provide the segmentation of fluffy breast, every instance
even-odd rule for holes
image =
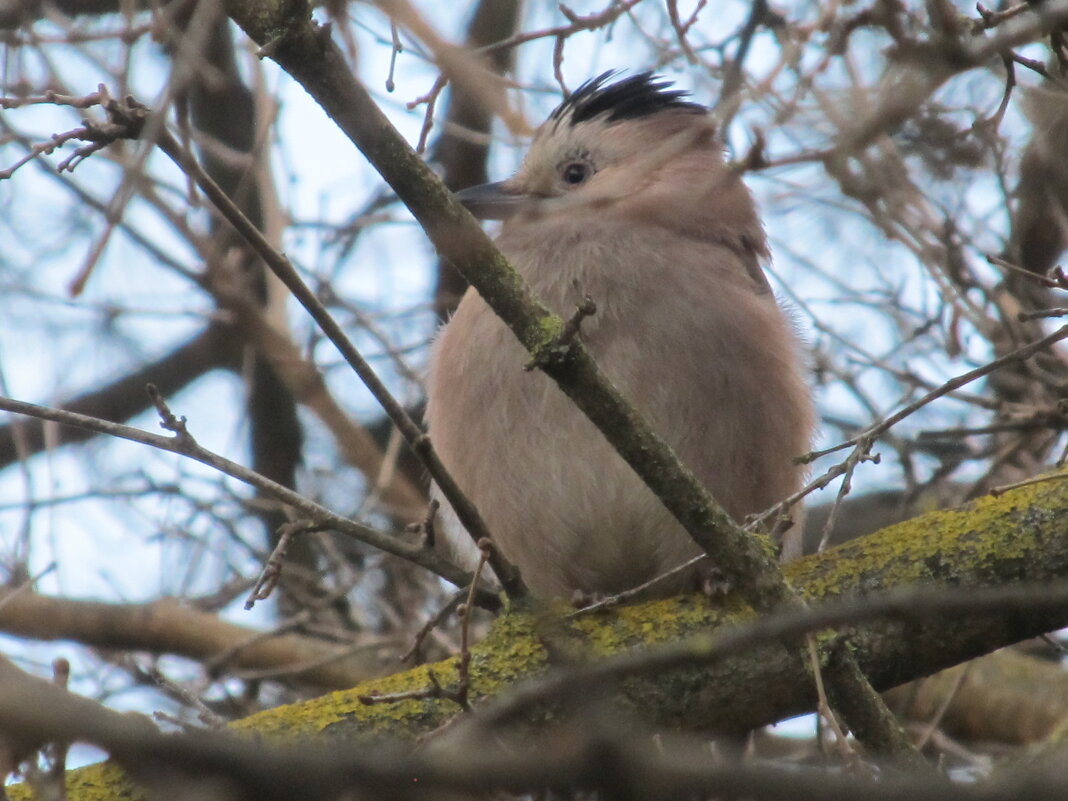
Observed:
[[[813,417],[791,328],[770,294],[756,292],[739,253],[723,245],[618,229],[595,241],[573,235],[545,236],[532,248],[521,225],[504,234],[500,243],[538,295],[557,313],[567,317],[585,293],[594,297],[599,312],[583,323],[582,338],[601,368],[736,519],[762,510],[796,489],[802,476],[791,460],[807,449]],[[544,374],[522,370],[529,356],[476,293],[469,292],[435,344],[429,386],[428,431],[445,465],[482,512],[497,543],[538,595],[567,595],[573,591],[616,592],[652,578],[698,553],[685,533],[586,418]],[[446,547],[470,565],[474,549],[447,507],[442,517]]]

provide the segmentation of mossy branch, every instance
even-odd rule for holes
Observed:
[[[915,586],[972,589],[1051,581],[1068,576],[1068,480],[1054,480],[1013,490],[1000,497],[982,498],[960,509],[930,513],[789,565],[787,572],[792,583],[813,603]],[[473,651],[470,670],[472,697],[479,703],[505,694],[519,683],[544,673],[561,650],[578,663],[681,641],[754,620],[753,612],[732,594],[715,603],[701,596],[684,596],[578,617],[558,608],[504,615]],[[659,671],[615,685],[606,698],[662,727],[736,734],[813,708],[813,684],[784,645],[773,645],[732,656],[706,667]],[[933,616],[928,620],[899,620],[858,625],[849,641],[855,658],[877,689],[883,690],[1067,624],[1068,610],[1047,606],[1026,612],[1018,606],[1003,613]],[[365,705],[358,698],[373,693],[390,694],[425,689],[431,669],[446,684],[456,676],[454,659],[406,671],[306,702],[266,711],[238,722],[237,729],[280,737],[412,738],[436,729],[456,713],[454,705],[436,699]],[[129,792],[129,785],[113,767],[100,765],[70,772],[71,801],[89,798],[104,785],[114,797]]]
[[[964,589],[1049,581],[1068,577],[1068,479],[1018,489],[998,498],[983,498],[959,509],[929,513],[828,551],[796,561],[787,567],[788,579],[813,603],[916,586]],[[552,638],[566,638],[569,655],[591,659],[682,640],[753,619],[753,612],[733,593],[720,601],[688,595],[585,616],[568,617],[561,610],[509,614],[499,620],[485,639],[474,648],[471,669],[473,698],[489,698],[548,668]],[[615,699],[664,728],[740,733],[813,708],[815,693],[810,679],[801,672],[785,647],[777,646],[727,659],[707,669],[665,673],[622,686]],[[948,615],[923,622],[888,622],[859,626],[849,640],[855,657],[875,688],[884,690],[1019,641],[1068,624],[1068,611],[1048,609],[1026,614]],[[357,697],[375,692],[387,694],[423,689],[430,669],[445,682],[455,676],[454,659],[376,680],[293,707],[284,707],[249,718],[241,726],[293,734],[310,733],[417,735],[433,729],[456,712],[449,703],[431,700],[362,706]]]

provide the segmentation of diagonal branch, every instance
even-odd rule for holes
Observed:
[[[445,469],[433,448],[429,438],[392,394],[285,256],[271,246],[263,235],[191,156],[168,132],[163,131],[158,142],[160,148],[188,175],[194,180],[220,213],[249,244],[307,311],[383,408],[401,434],[420,458],[467,530],[478,543],[491,539],[490,533],[478,511]],[[519,573],[496,548],[491,548],[488,559],[506,595],[513,600],[521,599],[527,592]]]
[[[65,410],[114,422],[128,419],[148,409],[151,405],[143,390],[147,383],[155,383],[165,396],[172,396],[201,376],[217,368],[235,369],[240,362],[241,346],[228,323],[214,322],[194,337],[159,359],[143,366],[102,387],[74,398],[62,405]],[[0,427],[0,469],[40,452],[51,446],[82,442],[94,435],[91,430],[65,427],[49,432],[44,421],[37,419],[15,421]]]
[[[0,410],[11,412],[136,442],[190,458],[249,485],[291,507],[315,523],[339,532],[386,552],[408,560],[425,568],[458,586],[467,586],[472,577],[427,548],[402,541],[389,534],[341,516],[264,476],[202,447],[184,430],[172,437],[153,434],[140,429],[71,412],[37,405],[0,396]],[[480,593],[480,601],[493,608],[499,604],[491,593]]]
[[[350,75],[341,52],[328,37],[328,31],[311,24],[307,5],[289,3],[279,17],[275,6],[256,2],[233,2],[226,7],[237,23],[321,104],[326,112],[378,170],[412,212],[443,257],[459,269],[539,364],[558,341],[565,324],[535,298],[475,221],[391,125],[363,87]],[[590,419],[753,607],[760,611],[803,603],[787,583],[765,543],[738,526],[608,381],[579,341],[563,356],[540,366]],[[826,669],[829,682],[838,690],[834,699],[856,735],[876,749],[918,766],[923,764],[886,707],[863,678],[854,660],[847,654]]]

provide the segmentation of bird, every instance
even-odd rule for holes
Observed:
[[[580,85],[538,127],[519,171],[504,181],[463,190],[456,196],[479,219],[501,221],[495,244],[545,305],[566,319],[588,295],[597,311],[582,321],[579,336],[604,373],[736,521],[769,508],[800,488],[805,475],[794,459],[809,449],[815,418],[797,326],[776,300],[762,267],[770,258],[765,232],[749,189],[729,166],[710,110],[662,77],[647,71],[623,77],[608,71]],[[427,381],[426,429],[441,462],[483,515],[494,545],[518,570],[533,595],[546,598],[593,597],[617,594],[650,583],[702,553],[686,532],[591,423],[544,373],[523,369],[530,356],[475,290],[470,287],[432,344]],[[436,545],[460,565],[473,570],[480,553],[439,491],[431,488],[439,504]],[[647,595],[668,595],[694,588],[713,567],[679,570],[645,590]]]

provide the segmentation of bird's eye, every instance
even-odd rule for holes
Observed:
[[[561,173],[563,181],[567,184],[572,185],[577,185],[583,183],[589,176],[591,171],[589,165],[581,162],[571,162],[564,166]]]

